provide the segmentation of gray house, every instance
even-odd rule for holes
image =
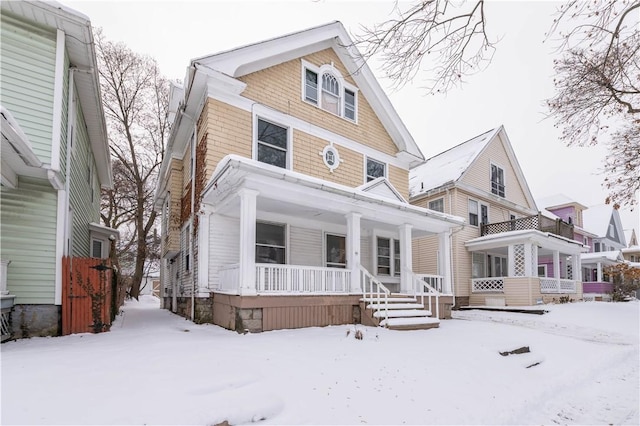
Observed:
[[[0,204],[0,276],[2,280],[2,339],[12,335],[16,338],[59,334],[62,299],[62,256],[103,257],[108,256],[110,239],[116,238],[118,231],[99,225],[100,190],[112,184],[109,152],[104,115],[102,107],[96,58],[90,21],[86,16],[54,2],[24,1],[5,1],[0,4],[1,14],[0,124],[2,133]]]

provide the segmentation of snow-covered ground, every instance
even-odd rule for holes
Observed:
[[[159,308],[158,300],[146,295],[138,302],[128,302],[109,333],[33,339],[5,343],[1,345],[2,424],[187,424],[212,425],[226,420],[231,424],[446,424],[639,424],[639,302],[617,303],[590,302],[548,306],[550,313],[541,315],[472,311],[455,313],[457,319],[442,322],[439,329],[406,332],[356,326],[365,333],[363,341],[354,339],[354,325],[279,331],[242,335],[211,325],[197,325]],[[530,353],[502,356],[498,353],[528,345]]]

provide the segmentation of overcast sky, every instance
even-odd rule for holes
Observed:
[[[532,193],[536,199],[562,193],[587,206],[603,203],[607,193],[602,187],[603,176],[600,172],[605,151],[601,147],[567,148],[558,139],[560,132],[553,127],[553,121],[545,118],[544,100],[553,96],[553,62],[555,45],[552,40],[543,43],[558,3],[538,1],[496,1],[486,4],[487,30],[492,40],[500,39],[494,58],[488,69],[480,74],[467,78],[467,84],[444,95],[425,95],[420,78],[398,91],[390,91],[391,83],[383,78],[379,69],[372,68],[400,116],[427,158],[499,125],[504,125]],[[350,33],[357,32],[360,25],[368,25],[386,19],[393,10],[394,1],[227,1],[62,1],[62,3],[87,15],[95,28],[100,26],[109,40],[125,42],[134,51],[152,56],[157,60],[163,73],[169,78],[183,80],[186,68],[191,59],[337,20],[341,21]],[[637,208],[634,212],[622,211],[623,227],[639,229],[639,213]],[[400,1],[400,8],[406,8],[411,3]]]

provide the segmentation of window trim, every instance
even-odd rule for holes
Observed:
[[[264,121],[282,128],[286,129],[287,133],[287,144],[285,165],[285,169],[292,170],[293,148],[293,131],[292,126],[283,124],[278,120],[273,118],[268,114],[261,113],[259,114],[254,114],[253,119],[253,125],[252,136],[253,140],[252,153],[252,159],[263,164],[267,164],[274,167],[281,167],[269,163],[261,162],[258,158],[258,147],[259,143],[266,143],[258,140],[258,129],[259,121]]]
[[[383,176],[379,176],[384,178],[386,179],[388,175],[388,163],[385,162],[374,158],[369,156],[365,156],[364,169],[364,183],[370,182],[372,180],[379,178],[378,176],[374,178],[373,176],[371,180],[367,179],[369,178],[368,171],[368,164],[369,160],[383,165],[384,167],[384,171]]]
[[[258,245],[267,247],[282,248],[284,249],[284,263],[285,265],[289,264],[289,249],[290,245],[289,238],[289,228],[288,224],[264,220],[256,219],[256,237],[255,239],[254,252]],[[278,226],[283,228],[284,232],[284,246],[271,245],[263,244],[259,244],[257,240],[257,230],[258,224],[264,224]],[[256,260],[256,265],[261,263]]]
[[[538,277],[544,277],[544,278],[548,277],[548,273],[547,264],[538,264],[537,266],[538,270],[537,271]],[[541,267],[544,268],[544,275],[540,275],[540,269]]]
[[[402,248],[398,236],[394,236],[386,234],[374,234],[374,242],[373,246],[374,256],[373,255],[375,276],[384,278],[392,281],[401,279],[401,271],[395,271],[395,241],[398,241],[401,256]],[[379,265],[378,242],[381,238],[389,241],[389,274],[381,274],[379,271]],[[402,261],[400,257],[400,270],[402,267]]]
[[[104,253],[104,248],[105,244],[104,240],[97,238],[91,238],[91,256],[89,257],[96,258],[101,258],[101,259],[105,258]],[[94,244],[97,242],[101,243],[100,244],[100,256],[95,256],[94,248]]]
[[[346,236],[345,234],[336,233],[332,232],[324,232],[323,243],[323,263],[324,267],[329,267],[339,269],[347,269]],[[344,266],[333,266],[336,265],[343,265],[332,261],[330,266],[327,257],[327,247],[328,249],[327,238],[328,236],[343,238],[345,242],[345,259]]]
[[[496,195],[502,198],[506,198],[506,185],[507,187],[505,168],[496,163],[492,161],[490,164],[489,178],[490,180],[490,190],[491,194]],[[495,182],[497,187],[494,192],[493,170],[493,166],[500,171],[502,171],[502,194],[500,194],[499,182]]]
[[[468,213],[467,217],[470,226],[479,227],[480,225],[480,208],[479,204],[480,204],[478,200],[470,198],[468,198],[468,209],[467,207]],[[474,224],[472,223],[471,216],[471,211],[470,206],[473,201],[476,205],[476,210],[475,214],[476,218],[476,223]]]
[[[427,205],[427,207],[428,209],[444,213],[444,197],[440,197],[429,201]],[[442,210],[433,209],[432,206],[431,208],[432,203],[438,202],[439,200],[442,204]]]
[[[338,69],[332,63],[328,64],[324,64],[319,67],[301,58],[301,98],[303,102],[353,123],[358,123],[358,95],[359,91],[357,87],[347,82]],[[335,78],[339,87],[339,113],[337,114],[322,107],[322,79],[324,74],[329,74]],[[316,87],[317,91],[315,104],[312,100],[307,99],[306,71],[308,70],[316,74]],[[354,99],[354,117],[353,119],[346,116],[346,91],[353,93]]]

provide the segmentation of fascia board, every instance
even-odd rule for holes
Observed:
[[[504,126],[500,126],[498,135],[509,158],[516,176],[524,191],[528,204],[534,208],[532,209],[538,210],[538,208],[527,181],[513,149],[513,147],[505,130]]]

